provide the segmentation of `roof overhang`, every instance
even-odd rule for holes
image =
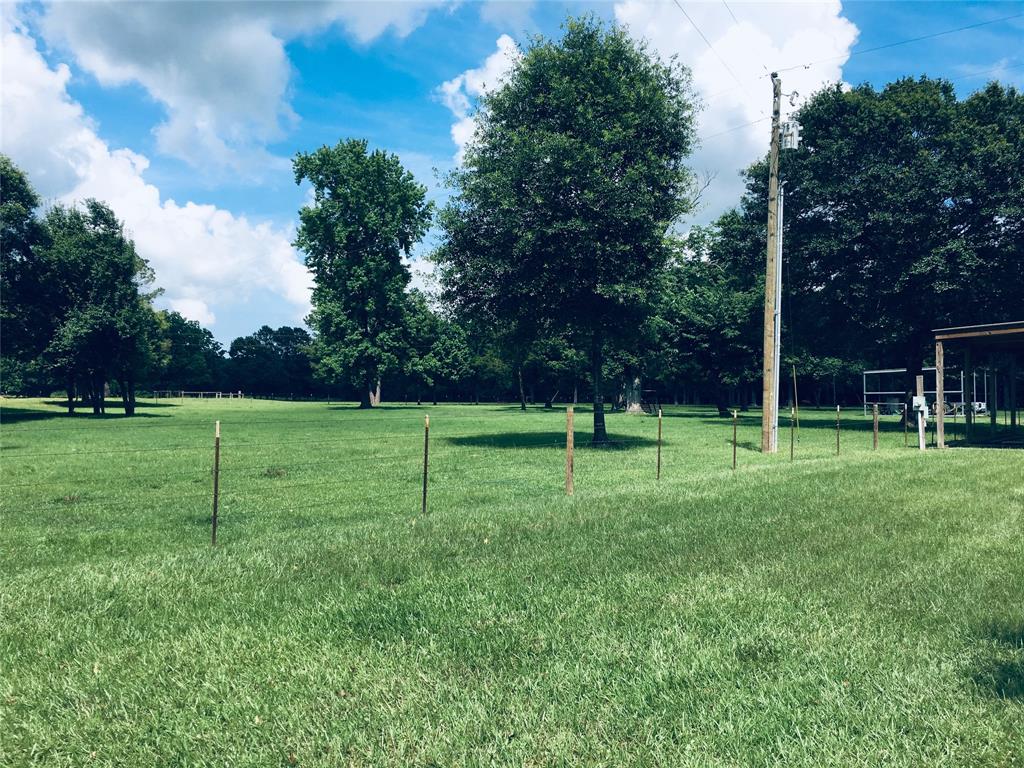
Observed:
[[[1024,349],[1024,321],[1008,322],[934,329],[935,341],[952,341],[966,343],[973,347],[1008,349]]]

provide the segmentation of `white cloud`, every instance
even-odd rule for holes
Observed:
[[[402,37],[423,23],[427,13],[445,0],[423,0],[416,2],[201,2],[183,4],[170,2],[129,3],[106,0],[91,2],[56,2],[47,7],[42,26],[48,40],[68,48],[81,66],[106,86],[139,82],[167,111],[167,120],[156,129],[159,150],[209,170],[221,170],[256,178],[265,170],[283,170],[288,162],[267,153],[263,146],[282,137],[298,119],[287,102],[291,67],[284,46],[288,40],[337,24],[364,45],[388,31]]]
[[[503,78],[522,55],[513,38],[503,34],[498,38],[496,51],[487,57],[481,67],[467,70],[454,78],[443,83],[438,89],[438,94],[442,102],[453,114],[457,119],[451,129],[451,136],[457,147],[456,161],[461,162],[467,145],[472,140],[476,125],[472,112],[476,99],[500,85]]]
[[[647,40],[662,57],[676,56],[692,70],[695,87],[706,103],[698,121],[698,134],[704,138],[691,163],[697,172],[718,174],[704,195],[704,206],[697,219],[707,222],[738,201],[744,187],[737,172],[767,152],[770,136],[771,90],[768,70],[826,59],[830,62],[807,69],[797,69],[782,74],[784,93],[798,92],[805,98],[824,84],[841,80],[842,67],[859,33],[855,25],[843,17],[839,1],[786,4],[732,4],[737,21],[721,3],[686,3],[686,11],[715,48],[713,53],[677,6],[671,3],[651,3],[640,0],[622,0],[615,5],[616,20],[628,26],[632,35]],[[729,129],[759,120],[756,124],[736,130]],[[784,112],[789,109],[788,101],[784,101]]]
[[[181,299],[171,299],[167,302],[170,308],[187,318],[198,322],[204,325],[212,325],[215,321],[215,316],[207,304],[203,301],[198,299],[180,298]]]
[[[26,32],[5,18],[2,34],[2,150],[23,168],[44,198],[72,202],[91,196],[106,201],[127,226],[139,250],[155,270],[158,284],[166,290],[166,303],[205,324],[216,320],[210,307],[244,300],[251,290],[265,288],[294,305],[298,319],[309,310],[310,277],[289,243],[293,233],[264,222],[252,222],[215,206],[161,199],[159,189],[143,180],[149,159],[128,149],[112,149],[99,137],[91,120],[66,91],[70,73],[65,64],[51,70]]]
[[[533,26],[532,13],[535,4],[534,0],[484,0],[479,7],[480,18],[496,27],[503,28],[513,28],[516,32]]]

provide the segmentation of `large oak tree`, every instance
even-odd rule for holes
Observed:
[[[403,166],[396,155],[377,150],[368,153],[366,140],[351,140],[310,153],[299,153],[294,160],[295,182],[310,181],[314,200],[300,210],[301,223],[295,245],[306,253],[306,263],[314,277],[313,310],[308,320],[317,332],[316,347],[320,374],[327,380],[346,379],[360,390],[360,407],[371,408],[374,392],[385,372],[398,370],[408,343],[408,329],[406,288],[411,279],[409,269],[402,261],[429,226],[432,206],[426,199],[426,191]]]
[[[602,372],[607,345],[629,340],[650,308],[653,289],[668,257],[664,234],[692,206],[692,176],[685,163],[694,143],[694,102],[687,70],[675,62],[662,62],[620,28],[589,18],[567,21],[561,40],[534,38],[501,86],[483,98],[477,117],[477,130],[460,169],[452,175],[456,195],[440,216],[444,239],[436,254],[444,294],[459,310],[493,319],[527,337],[532,326],[549,334],[565,331],[586,338],[592,371],[595,443],[606,442]]]

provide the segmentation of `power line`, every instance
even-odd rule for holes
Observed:
[[[683,14],[687,20],[719,61],[748,97],[749,99],[751,94],[748,94],[744,85],[726,61],[717,51],[702,31],[686,11],[678,0],[673,0],[674,4]]]
[[[740,23],[738,19],[726,1],[727,0],[722,0],[722,3],[736,24]]]
[[[1024,66],[1024,62],[1020,63],[995,67],[988,69],[962,75],[955,78],[947,78],[952,82],[987,75],[996,72],[1001,72],[1009,70],[1018,69]]]
[[[757,124],[761,123],[772,118],[765,116],[749,122],[731,127],[716,133],[702,137],[704,141],[711,139]]]
[[[1001,23],[1024,17],[1024,13],[1017,13],[1009,16],[959,27],[903,40],[853,51],[846,55],[833,56],[814,61],[775,70],[779,73],[801,69],[808,69],[817,65],[843,59],[848,59],[856,56],[888,49],[912,43],[918,42],[994,24]]]

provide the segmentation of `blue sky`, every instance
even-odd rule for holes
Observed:
[[[706,103],[698,125],[705,142],[692,158],[695,171],[714,178],[694,221],[707,222],[736,200],[742,188],[736,173],[766,150],[770,93],[766,69],[820,62],[782,75],[784,90],[808,94],[828,81],[882,85],[904,74],[950,77],[963,95],[993,79],[1024,86],[1024,16],[875,52],[864,49],[1024,13],[1024,2],[703,3],[648,2],[569,3],[565,2],[237,2],[228,3],[115,3],[3,4],[3,149],[25,170],[47,200],[107,199],[124,220],[166,291],[160,302],[204,323],[225,343],[264,324],[299,324],[308,307],[308,277],[290,243],[306,191],[295,186],[288,161],[294,153],[355,136],[397,153],[438,200],[444,198],[440,175],[456,165],[459,147],[472,130],[471,106],[514,62],[516,51],[532,34],[555,35],[566,15],[590,12],[624,24],[660,55],[676,55],[693,70],[695,87]],[[429,282],[429,267],[416,258],[417,283]]]

